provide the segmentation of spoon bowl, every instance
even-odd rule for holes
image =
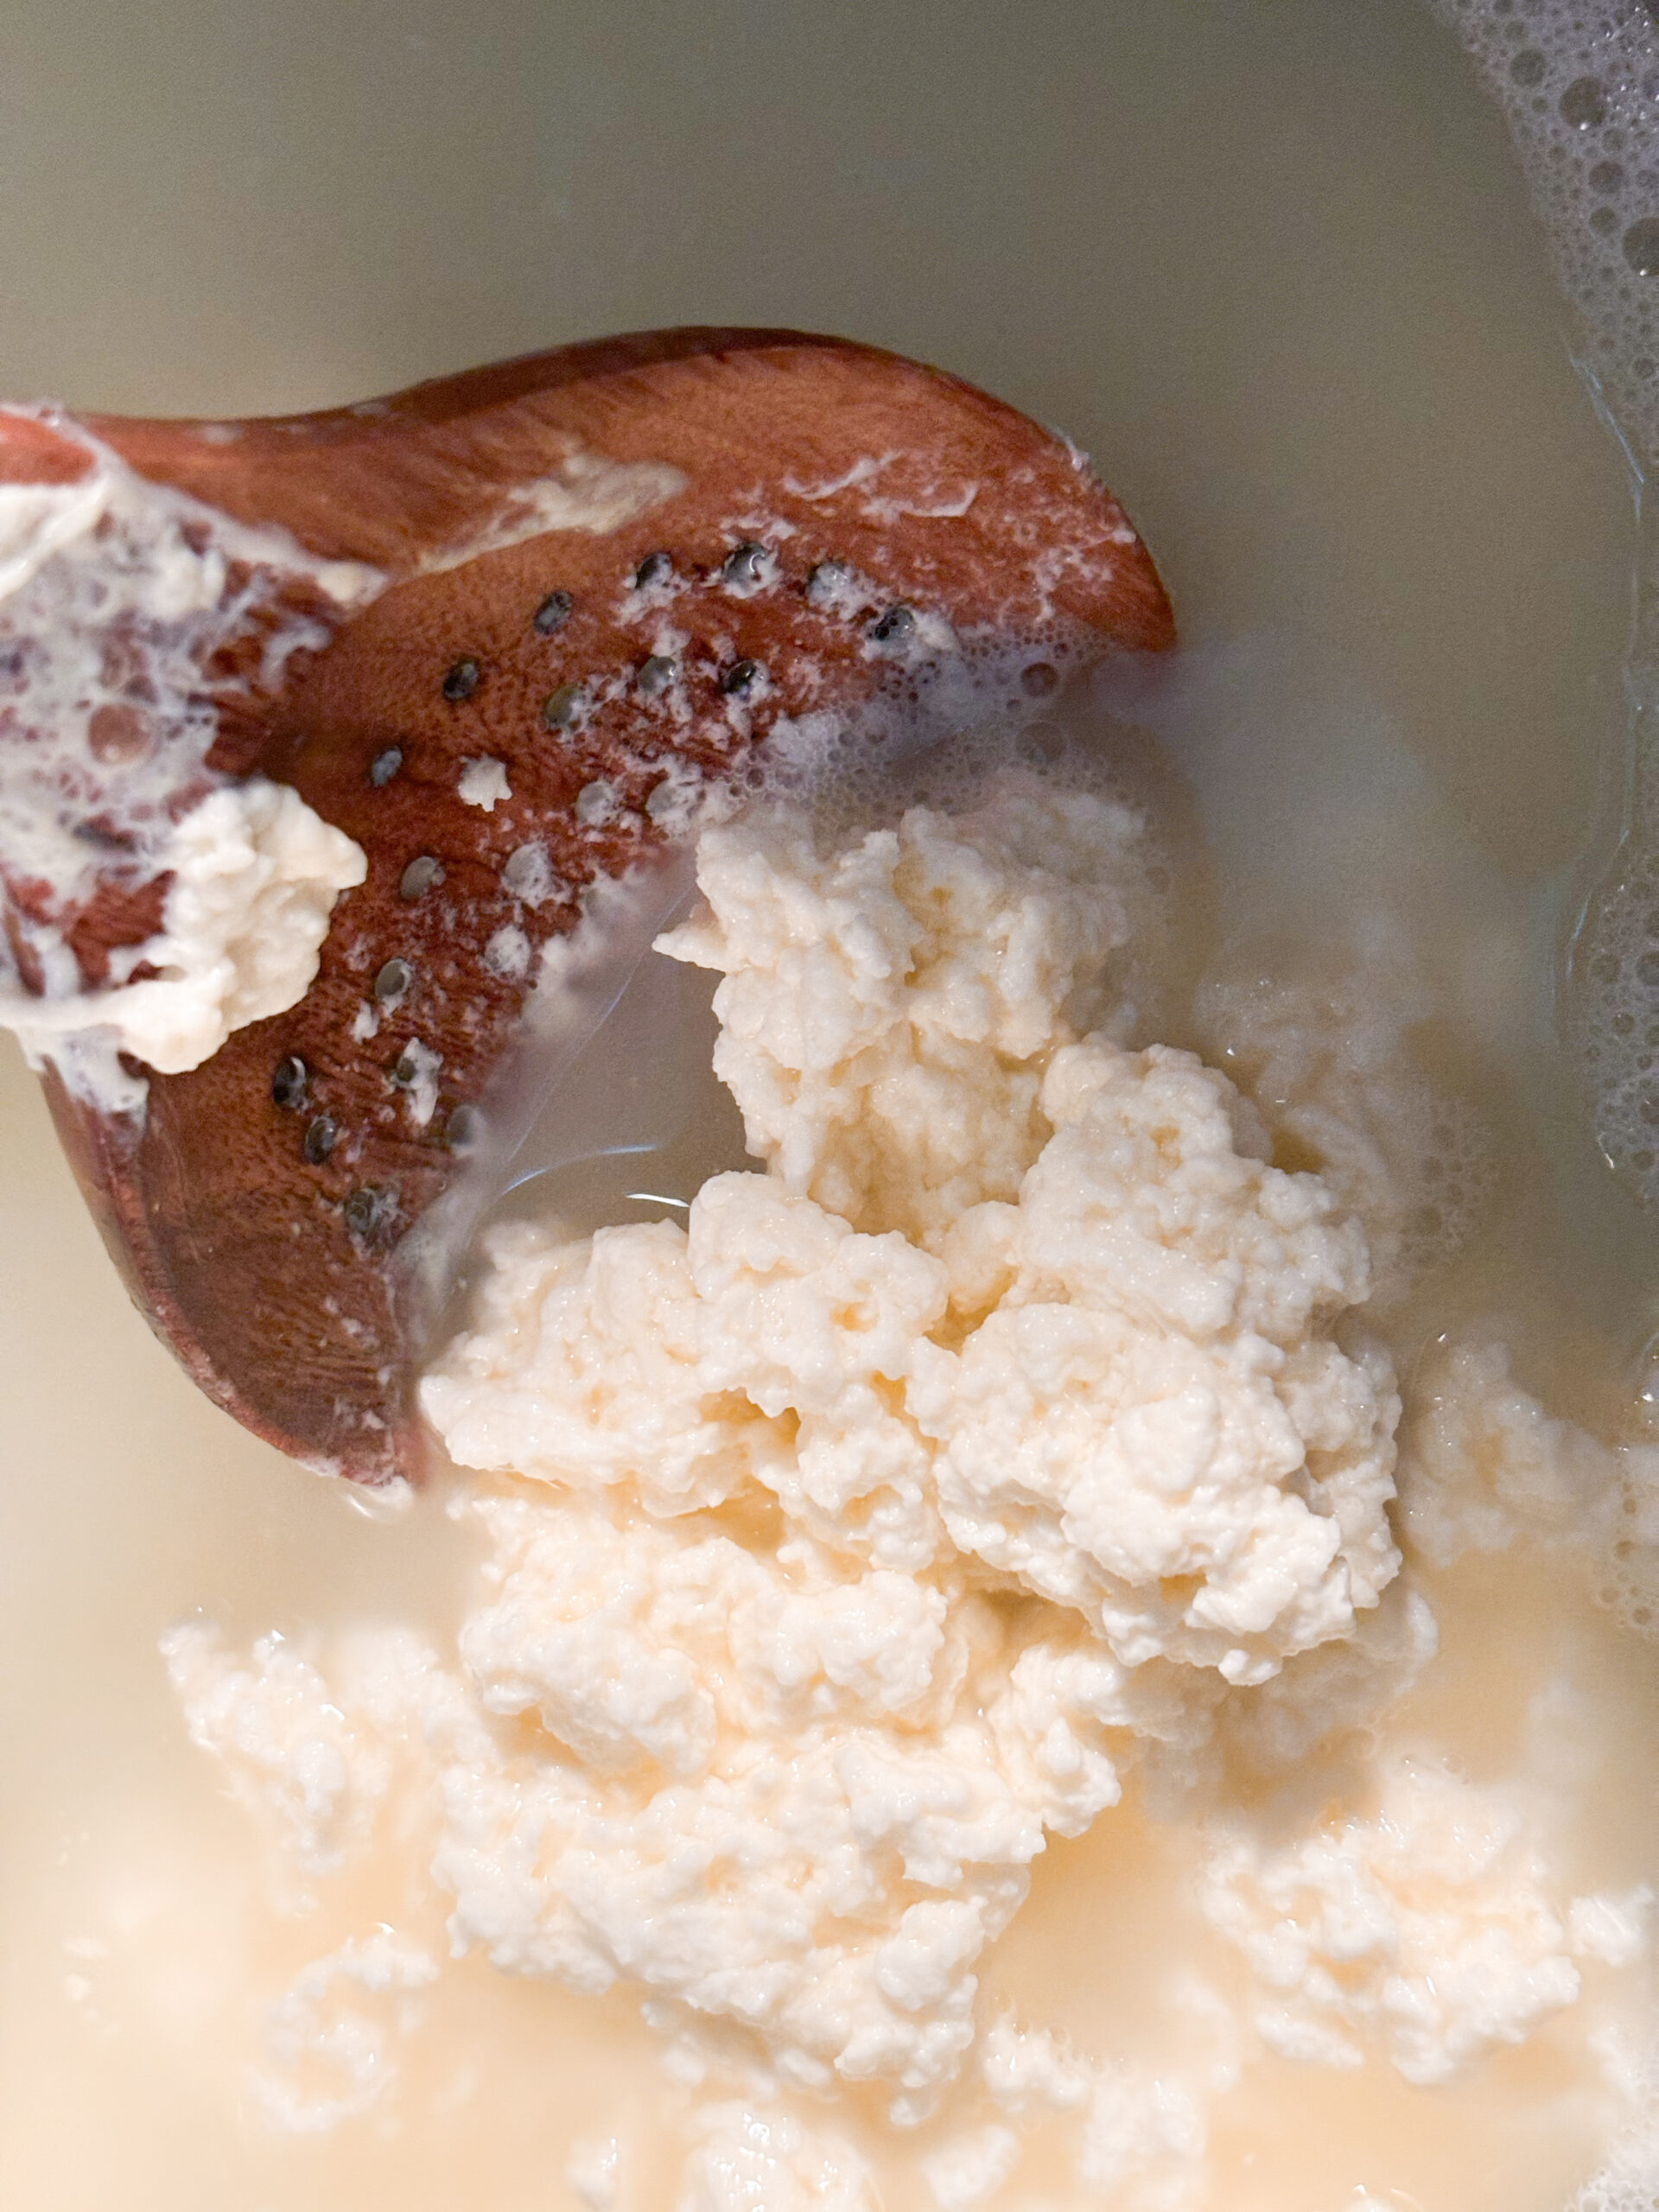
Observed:
[[[203,1065],[177,1074],[131,1066],[143,1103],[111,1111],[48,1067],[46,1090],[69,1159],[135,1300],[205,1391],[248,1427],[305,1462],[372,1484],[419,1474],[423,1446],[411,1390],[420,1347],[398,1296],[397,1251],[454,1179],[480,1106],[516,1044],[543,948],[575,928],[596,878],[623,878],[673,836],[673,798],[702,780],[739,778],[784,718],[857,708],[939,639],[1027,641],[1036,668],[1170,645],[1172,615],[1152,559],[1076,450],[1003,404],[940,372],[863,346],[786,332],[690,328],[575,345],[313,416],[226,423],[0,413],[0,483],[73,486],[108,452],[150,488],[246,532],[286,533],[289,565],[230,550],[238,624],[203,671],[212,739],[170,795],[179,810],[216,785],[257,775],[289,787],[365,854],[366,880],[338,899],[315,981],[297,1005],[238,1029]],[[111,848],[88,893],[52,918],[90,989],[154,934],[168,879],[136,873],[89,799],[79,830]],[[41,893],[0,836],[0,920],[29,917]],[[0,788],[22,757],[0,699]],[[121,698],[142,727],[155,704],[137,669]]]

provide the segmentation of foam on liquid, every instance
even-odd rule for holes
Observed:
[[[1630,466],[1640,533],[1631,637],[1624,677],[1630,723],[1623,770],[1609,795],[1601,870],[1589,883],[1567,953],[1562,1004],[1563,1020],[1593,1107],[1598,1138],[1610,1163],[1650,1202],[1659,1198],[1659,548],[1650,486],[1659,456],[1659,26],[1642,0],[1433,0],[1438,13],[1463,39],[1487,88],[1503,107],[1573,314],[1577,359]]]

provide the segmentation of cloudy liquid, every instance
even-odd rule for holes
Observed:
[[[736,5],[639,36],[502,8],[463,41],[440,10],[410,10],[384,53],[309,16],[232,35],[189,0],[107,57],[71,7],[23,14],[3,274],[28,309],[0,334],[0,387],[131,411],[237,413],[331,404],[474,360],[609,328],[723,317],[839,329],[945,363],[1066,429],[1091,452],[1160,559],[1195,661],[1186,689],[1116,705],[1187,779],[1207,846],[1216,941],[1316,942],[1351,913],[1357,868],[1459,981],[1467,1033],[1455,1046],[1497,1127],[1500,1193],[1483,1238],[1402,1320],[1404,1351],[1497,1312],[1528,1382],[1556,1409],[1609,1432],[1629,1414],[1659,1313],[1659,1241],[1607,1175],[1552,1037],[1554,950],[1617,744],[1630,530],[1623,473],[1567,365],[1557,298],[1500,131],[1447,37],[1405,1],[1218,11],[1196,3],[949,11],[915,54],[889,11],[852,8],[778,25]],[[390,1523],[261,1446],[199,1399],[127,1306],[10,1046],[0,1046],[0,2199],[24,2212],[223,2212],[575,2205],[563,2176],[571,2145],[613,2134],[635,2143],[638,2202],[675,2206],[649,2146],[679,2099],[626,1996],[587,2000],[464,1961],[420,1996],[392,2089],[364,2116],[310,2137],[272,2129],[250,2083],[270,2058],[274,2007],[306,1964],[382,1917],[442,1949],[442,1903],[380,1872],[297,1914],[275,1911],[257,1832],[183,1733],[156,1643],[200,1608],[240,1644],[274,1628],[299,1639],[365,1618],[452,1628],[473,1557],[435,1492]],[[1598,2161],[1605,2119],[1572,2012],[1450,2090],[1411,2090],[1382,2064],[1346,2074],[1261,2059],[1212,2105],[1217,2212],[1343,2212],[1356,2193],[1430,2212],[1555,2212]],[[1621,1633],[1573,1579],[1497,1562],[1440,1602],[1446,1651],[1389,1729],[1428,1735],[1481,1781],[1509,1770],[1552,1682],[1574,1686],[1595,1766],[1559,1847],[1573,1885],[1627,1887],[1652,1869],[1659,1713],[1654,1645]],[[1040,1861],[1031,1901],[990,1957],[986,1986],[1096,2052],[1191,2061],[1175,1969],[1228,1970],[1190,1905],[1191,1838],[1132,1803]],[[926,2198],[857,2098],[843,2115],[899,2211]],[[137,179],[168,218],[117,269],[109,224]],[[1035,2142],[1008,2202],[1067,2202],[1065,2166]],[[181,173],[180,143],[219,149],[216,175]],[[512,139],[534,160],[499,175],[479,154]],[[57,156],[66,130],[86,156],[67,181]],[[252,85],[257,130],[226,135]]]

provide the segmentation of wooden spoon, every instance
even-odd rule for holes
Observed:
[[[222,656],[208,779],[258,772],[288,785],[365,850],[368,880],[339,900],[314,986],[292,1010],[241,1029],[194,1072],[149,1076],[143,1116],[97,1112],[48,1073],[46,1088],[66,1149],[137,1304],[206,1392],[248,1427],[299,1459],[372,1484],[420,1469],[412,1345],[398,1310],[391,1255],[454,1176],[458,1135],[514,1039],[533,970],[499,955],[518,931],[532,951],[575,922],[575,887],[626,869],[663,837],[648,803],[675,762],[721,777],[784,715],[863,699],[931,620],[1030,640],[1032,660],[1170,645],[1171,611],[1150,556],[1073,449],[998,401],[945,374],[862,346],[785,332],[686,328],[571,346],[319,415],[232,423],[84,417],[84,427],[152,483],[177,488],[244,525],[281,525],[315,556],[372,564],[387,580],[378,597],[346,613],[291,576],[257,579],[275,610],[304,598],[317,627],[270,686]],[[111,952],[155,931],[165,881],[132,887],[115,865],[77,913],[60,918],[89,985],[103,980]],[[73,423],[0,415],[0,480],[69,483],[90,465]],[[439,1063],[424,1121],[408,1110],[411,1044]],[[24,912],[30,888],[0,847],[0,890]],[[486,808],[461,794],[467,763],[486,787],[510,791]],[[390,960],[406,964],[404,988],[375,988]],[[683,642],[658,652],[665,621]]]

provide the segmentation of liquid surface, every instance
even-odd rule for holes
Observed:
[[[1351,912],[1354,871],[1389,886],[1463,982],[1464,1031],[1445,1046],[1501,1129],[1498,1225],[1420,1319],[1422,1338],[1500,1309],[1519,1372],[1553,1406],[1611,1433],[1653,1317],[1649,1234],[1611,1186],[1548,1039],[1551,947],[1617,715],[1628,544],[1621,466],[1581,400],[1559,344],[1557,302],[1500,133],[1444,35],[1411,7],[1305,4],[1250,17],[1183,5],[953,15],[921,57],[896,52],[890,10],[774,20],[734,6],[643,38],[543,11],[484,10],[464,43],[441,12],[406,11],[384,53],[303,10],[234,25],[179,7],[113,39],[63,8],[15,19],[6,272],[32,312],[6,330],[0,386],[143,412],[319,405],[518,347],[647,322],[726,317],[842,328],[944,362],[1065,429],[1091,451],[1160,558],[1190,641],[1213,652],[1185,701],[1135,702],[1195,789],[1224,944],[1319,940]],[[0,2195],[23,2208],[291,2206],[559,2203],[566,2144],[646,2139],[668,2091],[628,2005],[507,1981],[473,1961],[390,1998],[425,2010],[386,2101],[313,2137],[272,2128],[254,2083],[281,2063],[281,1993],[388,1907],[350,1889],[295,1920],[272,1914],[245,1817],[186,1739],[156,1649],[165,1631],[204,1607],[239,1647],[276,1625],[297,1640],[367,1618],[452,1628],[473,1555],[435,1497],[390,1527],[262,1448],[200,1402],[126,1307],[9,1046],[0,1164],[6,1819],[0,1834]],[[1452,2212],[1558,2207],[1594,2163],[1604,2114],[1579,2101],[1571,2026],[1491,2062],[1457,2106],[1391,2075],[1262,2062],[1213,2109],[1211,2152],[1230,2207],[1344,2208],[1356,2193]],[[1402,1717],[1486,1780],[1550,1722],[1550,1685],[1569,1680],[1609,1758],[1599,1834],[1567,1837],[1562,1863],[1586,1890],[1634,1883],[1654,1814],[1652,1663],[1566,1578],[1472,1562],[1452,1605],[1443,1662]],[[1156,1969],[1194,1929],[1182,1836],[1133,1812],[1047,1855],[1029,1904],[988,1962],[988,1986],[1103,2054],[1134,2044],[1188,2064],[1203,2039]],[[676,2182],[638,2171],[640,2202],[674,2205]],[[136,196],[156,219],[111,228]]]

